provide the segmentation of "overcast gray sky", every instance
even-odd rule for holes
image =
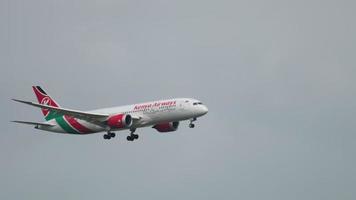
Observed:
[[[78,0],[1,0],[0,11],[1,116],[0,153],[0,199],[153,199],[264,199],[275,200],[356,199],[356,100],[356,63],[355,58],[356,46],[355,1],[333,0],[269,0],[218,1],[196,0],[162,1],[102,0],[98,1]],[[102,134],[83,136],[64,135],[42,132],[27,126],[9,123],[10,119],[42,121],[42,115],[38,109],[10,102],[9,98],[35,99],[31,89],[34,84],[42,86],[64,107],[86,110],[172,97],[192,97],[202,100],[209,108],[209,114],[198,120],[196,129],[189,129],[184,122],[176,133],[161,134],[150,128],[138,130],[141,139],[132,143],[125,140],[127,132],[120,132],[119,137],[109,141],[102,139]]]

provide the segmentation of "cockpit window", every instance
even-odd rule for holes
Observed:
[[[194,102],[193,105],[202,105],[202,102]]]

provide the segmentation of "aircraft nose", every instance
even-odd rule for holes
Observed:
[[[202,114],[204,115],[209,112],[208,111],[208,110],[207,106],[203,105],[201,109],[202,110]]]

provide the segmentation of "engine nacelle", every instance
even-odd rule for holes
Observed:
[[[132,124],[132,119],[131,115],[122,114],[118,114],[116,115],[110,116],[108,120],[107,121],[107,125],[108,125],[113,128],[127,128],[131,126]]]
[[[159,132],[169,132],[176,131],[178,128],[179,124],[178,120],[177,122],[170,122],[158,124],[152,127],[154,128]]]

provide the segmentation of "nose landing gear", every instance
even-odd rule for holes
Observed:
[[[130,129],[131,132],[129,136],[127,136],[127,140],[129,141],[133,141],[139,138],[139,135],[133,133],[136,131],[136,128],[132,128],[134,129]]]
[[[196,125],[192,123],[198,119],[194,118],[192,119],[191,119],[189,124],[189,128],[194,128],[195,126]]]

